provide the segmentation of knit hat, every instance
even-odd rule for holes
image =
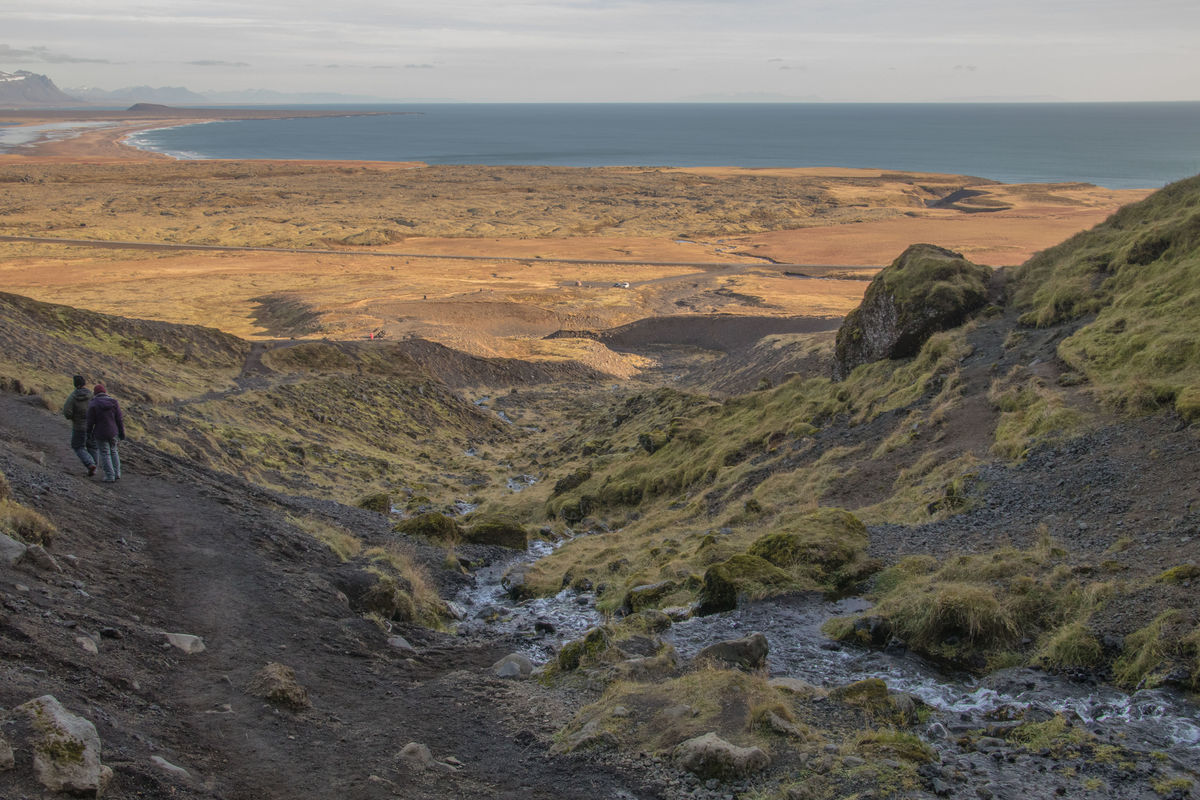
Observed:
[[[99,394],[106,393],[105,385],[101,384],[96,384],[93,390],[94,394]]]
[[[84,386],[86,382],[85,378],[81,375],[73,375],[73,383],[76,388],[80,388]]]

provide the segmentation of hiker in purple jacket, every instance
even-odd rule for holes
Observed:
[[[104,473],[103,482],[113,482],[120,479],[121,471],[118,449],[118,440],[124,440],[125,436],[122,413],[117,400],[108,395],[103,384],[98,384],[93,388],[94,396],[88,407],[86,418],[87,433],[95,439],[98,447],[100,464]]]

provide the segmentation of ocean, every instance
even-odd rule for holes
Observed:
[[[328,109],[404,112],[383,116],[227,121],[136,133],[130,143],[180,158],[287,159],[421,161],[433,164],[608,166],[856,167],[963,174],[1007,182],[1087,182],[1111,188],[1154,188],[1200,172],[1200,103],[1118,103],[1042,104],[979,103],[975,104],[440,104],[334,107]]]

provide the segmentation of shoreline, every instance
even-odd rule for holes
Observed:
[[[157,108],[150,112],[139,111],[103,112],[52,110],[16,110],[0,111],[0,132],[41,127],[49,131],[74,131],[72,135],[56,137],[49,134],[7,147],[0,145],[0,164],[15,161],[30,163],[59,163],[75,161],[82,163],[170,161],[226,161],[235,159],[186,159],[129,144],[128,137],[147,131],[218,122],[261,119],[291,119],[333,117],[395,115],[416,112],[336,111],[272,111],[252,109],[191,109]],[[341,163],[415,164],[421,162],[381,162],[350,161]],[[274,162],[281,161],[307,161],[296,159],[236,159]],[[319,160],[311,163],[335,163]]]

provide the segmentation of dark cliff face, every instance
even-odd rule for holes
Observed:
[[[869,286],[859,307],[846,316],[837,334],[833,377],[839,380],[845,377],[857,366],[886,358],[896,359],[914,356],[932,333],[953,327],[963,322],[968,315],[986,303],[991,269],[967,261],[961,254],[929,244],[914,244],[877,275]]]

